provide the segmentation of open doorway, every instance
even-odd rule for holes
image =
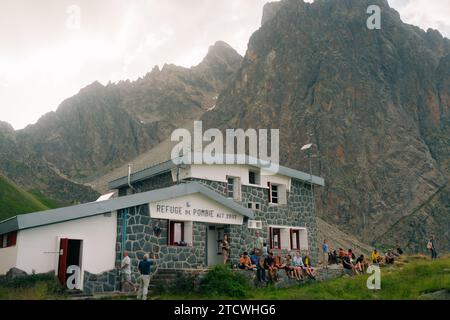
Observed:
[[[207,242],[207,266],[211,266],[223,263],[223,260],[221,246],[221,241],[223,240],[224,232],[224,225],[208,225]]]
[[[58,270],[58,277],[61,283],[65,286],[68,277],[67,270],[68,266],[78,266],[81,271],[82,255],[82,240],[63,238],[60,240],[60,244]]]

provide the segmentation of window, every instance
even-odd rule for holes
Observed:
[[[291,229],[290,237],[292,238],[290,240],[291,244],[291,250],[299,250],[300,248],[300,230],[296,229]]]
[[[192,244],[192,222],[188,221],[169,221],[168,236],[168,245],[177,246],[187,246]]]
[[[281,229],[279,228],[270,228],[270,248],[273,249],[281,249]]]
[[[17,236],[17,232],[11,232],[11,233],[0,235],[0,248],[4,248],[14,246],[16,245]]]
[[[240,179],[237,177],[235,177],[227,176],[227,184],[226,189],[227,197],[239,201],[240,199]]]
[[[272,203],[276,203],[277,205],[278,201],[278,185],[271,185],[271,195]]]
[[[247,208],[249,209],[260,210],[260,203],[254,202],[248,202],[247,204]]]
[[[259,172],[250,170],[249,173],[249,184],[259,185],[260,183],[260,177]]]
[[[262,229],[262,221],[256,220],[249,220],[248,223],[248,228],[251,229]]]
[[[269,226],[270,244],[270,249],[299,250],[295,248],[304,249],[299,245],[303,241],[301,235],[301,230],[295,229],[290,228],[292,227],[286,226]]]
[[[280,184],[276,184],[269,182],[268,181],[268,185],[269,189],[268,188],[269,196],[269,203],[276,204],[287,204],[287,190],[286,185]]]

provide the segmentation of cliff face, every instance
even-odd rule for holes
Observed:
[[[197,119],[204,112],[215,104],[216,97],[239,66],[242,58],[236,51],[223,42],[217,42],[209,51],[204,60],[197,66],[190,69],[167,64],[160,70],[156,67],[144,77],[134,82],[126,81],[105,86],[96,82],[83,89],[76,95],[64,101],[56,112],[51,112],[40,119],[36,125],[29,126],[17,134],[25,145],[69,177],[81,181],[88,177],[105,172],[133,158],[157,144],[186,121]]]
[[[385,235],[415,233],[414,237],[398,237],[395,244],[413,249],[424,249],[429,233],[434,232],[439,236],[441,245],[450,250],[449,232],[450,214],[448,197],[442,195],[449,180],[450,128],[450,67],[450,41],[433,30],[424,31],[401,21],[399,15],[383,0],[352,0],[316,1],[310,4],[294,0],[286,0],[273,6],[269,4],[261,28],[251,36],[247,52],[233,84],[220,95],[216,108],[203,116],[207,126],[225,128],[280,128],[281,161],[295,168],[308,170],[300,147],[311,139],[317,146],[318,158],[313,161],[313,172],[326,178],[327,185],[320,194],[319,212],[326,221],[337,224],[345,231],[357,234],[362,240],[392,244]],[[382,30],[368,30],[366,8],[374,3],[382,8]],[[416,228],[421,221],[426,221],[421,228]]]
[[[172,131],[187,122],[199,118],[202,114],[215,105],[218,94],[229,82],[240,65],[242,58],[237,52],[224,42],[218,42],[209,48],[208,54],[200,64],[190,69],[165,64],[161,71],[157,66],[144,77],[133,82],[125,81],[104,86],[96,81],[83,89],[76,95],[62,102],[56,112],[51,112],[42,117],[36,124],[16,132],[7,123],[0,123],[0,172],[26,190],[38,190],[46,197],[57,200],[62,204],[92,201],[98,196],[97,192],[80,183],[90,180],[132,159],[150,149],[169,136]]]

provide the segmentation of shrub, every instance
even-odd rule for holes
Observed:
[[[47,292],[54,294],[60,294],[64,293],[65,289],[59,282],[57,278],[51,273],[47,273],[43,274],[36,274],[18,277],[13,279],[2,279],[0,285],[8,288],[17,289],[21,289],[32,288],[45,283],[47,288]]]
[[[218,265],[210,269],[204,278],[200,281],[200,290],[203,294],[212,295],[226,296],[236,298],[242,298],[246,297],[250,288],[249,280],[243,275],[233,271],[228,266],[222,265]]]
[[[187,274],[183,272],[178,273],[178,274],[172,289],[176,292],[185,293],[191,293],[197,289],[195,285],[195,276],[191,275],[192,274]]]

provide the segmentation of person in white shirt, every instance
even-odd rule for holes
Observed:
[[[123,255],[124,257],[121,263],[122,286],[122,291],[127,283],[129,285],[134,289],[132,290],[136,291],[137,290],[136,286],[132,283],[131,276],[131,260],[129,256],[127,251],[124,251]]]
[[[302,258],[299,254],[300,253],[296,252],[293,258],[292,262],[292,266],[293,266],[295,271],[300,279],[303,280],[303,270],[305,266],[304,265]]]

